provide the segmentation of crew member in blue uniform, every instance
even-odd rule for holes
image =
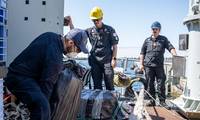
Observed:
[[[64,68],[63,59],[63,53],[70,56],[70,54],[75,52],[77,53],[81,52],[88,53],[88,51],[85,46],[87,38],[87,34],[84,30],[76,29],[71,29],[65,37],[55,33],[49,32],[44,33],[39,36],[34,40],[32,42],[24,51],[18,55],[10,65],[8,69],[7,77],[5,79],[5,85],[10,91],[13,94],[22,102],[27,105],[30,112],[30,120],[50,120],[50,113],[51,115],[49,101],[52,95],[53,89],[58,79],[58,75],[61,73]]]
[[[105,25],[102,21],[103,17],[103,13],[101,8],[99,7],[95,7],[91,10],[90,14],[90,18],[93,22],[95,26],[87,29],[86,31],[87,31],[90,43],[91,43],[92,47],[89,58],[89,63],[91,67],[91,72],[94,84],[94,89],[102,89],[102,79],[104,79],[104,82],[107,90],[114,90],[113,80],[114,74],[114,73],[113,69],[116,65],[117,45],[119,40],[118,36],[115,31],[111,26]]]
[[[141,69],[146,71],[145,72],[146,78],[145,89],[152,95],[154,99],[156,98],[155,93],[155,87],[154,83],[156,79],[157,83],[157,87],[158,95],[160,102],[160,104],[165,105],[166,105],[165,102],[166,97],[165,94],[165,83],[166,77],[164,69],[164,57],[165,49],[167,49],[174,57],[176,54],[176,50],[167,38],[166,36],[160,35],[161,25],[160,23],[156,21],[151,26],[152,31],[152,35],[145,40],[143,45],[141,49],[140,56]],[[155,101],[151,100],[151,105],[155,106]]]

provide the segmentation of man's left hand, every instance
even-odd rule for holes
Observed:
[[[115,68],[117,64],[116,60],[112,59],[111,64],[112,67]]]

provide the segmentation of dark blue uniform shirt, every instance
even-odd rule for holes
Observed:
[[[57,78],[56,78],[63,68],[63,64],[62,62],[64,49],[63,44],[61,39],[61,35],[55,34],[57,33],[48,32],[43,34],[38,37],[18,56],[15,59],[10,65],[8,69],[12,72],[26,76],[32,77],[38,81],[49,81],[53,80],[54,83]]]
[[[163,65],[164,63],[164,59],[165,47],[170,53],[171,49],[174,49],[173,45],[171,44],[165,36],[159,35],[156,39],[155,41],[150,37],[145,40],[141,50],[141,53],[140,54],[144,55],[144,64],[145,66],[154,67],[159,67]]]
[[[91,44],[94,49],[90,51],[91,55],[98,61],[102,63],[106,63],[111,61],[112,57],[112,46],[116,44],[118,44],[119,39],[114,29],[110,26],[103,24],[102,28],[98,29],[95,26],[87,29],[86,31],[88,34],[89,39]],[[95,45],[95,41],[97,40],[96,47]]]

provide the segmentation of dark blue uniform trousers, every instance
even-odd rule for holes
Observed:
[[[113,82],[114,74],[113,67],[112,69],[111,63],[101,63],[93,59],[90,59],[89,63],[91,67],[91,72],[93,80],[94,85],[94,89],[103,89],[102,86],[102,79],[104,78],[105,85],[107,90],[114,90],[114,86]]]
[[[161,102],[164,102],[166,98],[165,93],[165,85],[166,77],[163,66],[161,67],[145,67],[145,75],[146,79],[145,88],[152,96],[155,99],[156,98],[155,93],[156,95],[155,90],[155,79],[157,83],[157,85],[158,97]]]
[[[49,102],[47,96],[42,91],[40,86],[36,81],[35,79],[26,76],[18,75],[19,74],[9,72],[7,75],[7,78],[5,78],[5,84],[6,86],[10,91],[13,94],[22,102],[27,105],[28,108],[30,112],[30,116],[31,120],[50,120],[50,107]]]

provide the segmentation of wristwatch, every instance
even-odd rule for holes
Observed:
[[[117,60],[117,58],[115,57],[113,57],[113,60]]]

